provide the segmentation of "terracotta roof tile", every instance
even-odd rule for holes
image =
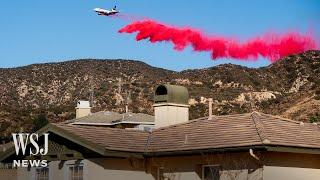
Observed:
[[[261,141],[258,134],[255,126],[251,118],[251,114],[243,114],[241,115],[217,116],[212,119],[213,120],[208,120],[208,118],[203,118],[196,120],[183,124],[171,126],[156,130],[152,134],[152,139],[150,143],[149,150],[154,151],[154,150],[159,151],[191,150],[198,149],[223,148],[232,147],[247,146],[260,145]]]
[[[279,146],[301,147],[308,148],[320,148],[320,126],[306,122],[302,125],[298,122],[293,121],[265,114],[255,112],[251,113],[234,115],[216,116],[211,120],[207,118],[202,118],[179,124],[157,129],[150,133],[141,131],[110,128],[104,127],[81,126],[65,124],[55,124],[56,126],[72,133],[80,137],[98,144],[108,149],[113,150],[137,152],[159,152],[182,151],[208,149],[225,148],[232,148],[252,146],[274,145]]]
[[[73,119],[65,122],[65,124],[71,124],[86,125],[90,125],[90,124],[94,125],[98,124],[103,125],[112,125],[120,123],[144,123],[153,124],[154,122],[154,116],[148,115],[149,114],[137,113],[132,113],[132,112],[120,114],[120,113],[108,111],[103,111],[99,112],[93,113],[92,114],[77,119]]]
[[[145,144],[147,137],[149,133],[141,131],[133,130],[126,130],[122,129],[105,127],[85,126],[74,125],[62,124],[53,124],[56,126],[67,131],[72,133],[77,136],[89,141],[93,142],[109,150],[129,151],[134,152],[143,152],[145,148]]]
[[[264,132],[269,142],[268,144],[275,145],[291,146],[300,147],[320,148],[320,128],[318,125],[310,123],[302,123],[295,121],[290,120],[265,114],[261,114],[259,117],[259,121],[261,121],[264,127]]]

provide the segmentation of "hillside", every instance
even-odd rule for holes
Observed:
[[[121,60],[96,60],[92,59],[78,60],[57,63],[37,64],[16,68],[0,69],[0,132],[2,137],[22,127],[27,131],[31,128],[32,120],[40,114],[45,114],[51,123],[74,118],[74,109],[77,99],[93,99],[94,111],[109,110],[123,112],[125,108],[125,103],[129,103],[130,111],[152,114],[153,87],[161,83],[169,83],[187,86],[190,93],[191,119],[207,115],[207,108],[206,99],[210,97],[214,99],[214,115],[229,114],[249,112],[254,110],[298,120],[306,121],[320,111],[320,51],[309,51],[304,53],[287,57],[270,66],[256,69],[229,64],[203,69],[188,70],[180,72],[176,72],[153,67],[139,61]]]

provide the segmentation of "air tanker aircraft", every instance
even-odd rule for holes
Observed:
[[[108,16],[114,15],[120,12],[116,9],[116,6],[113,6],[115,7],[110,10],[108,10],[101,8],[97,8],[93,9],[94,11],[98,13],[98,15],[101,15]]]

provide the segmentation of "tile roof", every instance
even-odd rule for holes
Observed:
[[[14,145],[13,142],[9,142],[5,144],[1,144],[0,147],[0,157],[4,156],[9,149],[13,148]],[[1,162],[0,164],[1,166]]]
[[[320,148],[320,126],[316,124],[310,123],[305,123],[286,119],[265,114],[261,114],[260,116],[253,116],[253,120],[262,122],[264,138],[262,140],[264,144],[268,145],[272,145],[302,147],[316,148]]]
[[[229,147],[247,146],[260,145],[261,141],[259,137],[255,126],[250,117],[250,114],[243,114],[241,115],[219,116],[212,119],[213,120],[208,120],[208,118],[203,118],[191,121],[187,123],[170,126],[155,130],[152,134],[152,139],[150,143],[149,149],[159,151],[168,151],[198,149],[224,148]]]
[[[280,146],[291,147],[312,148],[320,150],[320,129],[319,125],[308,123],[302,123],[282,118],[261,113],[253,112],[255,113],[240,114],[234,115],[216,116],[211,120],[205,117],[187,122],[157,129],[150,133],[136,130],[131,130],[100,127],[83,126],[63,124],[54,124],[58,127],[90,141],[99,144],[107,149],[123,151],[152,153],[163,152],[186,151],[210,149],[234,148],[260,146]]]
[[[96,124],[105,125],[112,125],[122,123],[142,123],[153,124],[154,122],[154,116],[148,115],[149,114],[137,113],[130,113],[132,112],[126,113],[120,114],[120,113],[108,111],[103,111],[95,113],[94,113],[90,115],[69,121],[67,121],[67,123],[78,124],[84,124],[88,125],[92,124],[92,125]]]
[[[5,144],[0,144],[0,153],[1,153],[10,148],[13,146],[14,146],[12,142],[9,142]]]
[[[52,124],[57,127],[67,131],[81,138],[94,143],[103,147],[108,150],[130,151],[131,152],[143,152],[145,148],[145,143],[149,133],[147,132],[135,130],[128,130],[116,128],[103,127],[89,126],[83,126],[58,123],[59,124]]]

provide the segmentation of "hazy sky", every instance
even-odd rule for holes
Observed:
[[[170,43],[151,44],[146,41],[136,42],[133,34],[118,34],[118,30],[129,22],[123,20],[96,15],[92,9],[96,7],[112,8],[115,4],[123,13],[141,17],[147,17],[162,22],[179,26],[190,26],[204,31],[209,34],[236,37],[242,40],[262,34],[270,31],[283,32],[295,30],[305,32],[311,29],[316,36],[320,38],[320,0],[266,0],[262,1],[245,0],[241,1],[231,0],[203,0],[199,1],[193,0],[161,0],[156,1],[146,0],[131,1],[89,0],[32,0],[26,1],[20,0],[0,1],[0,67],[15,67],[35,63],[54,62],[82,58],[117,58],[141,60],[151,65],[175,70],[208,67],[223,63],[234,63],[252,67],[258,67],[268,65],[268,60],[260,59],[255,62],[242,62],[235,60],[220,59],[215,61],[211,60],[209,53],[195,53],[189,48],[181,52],[174,51]]]

